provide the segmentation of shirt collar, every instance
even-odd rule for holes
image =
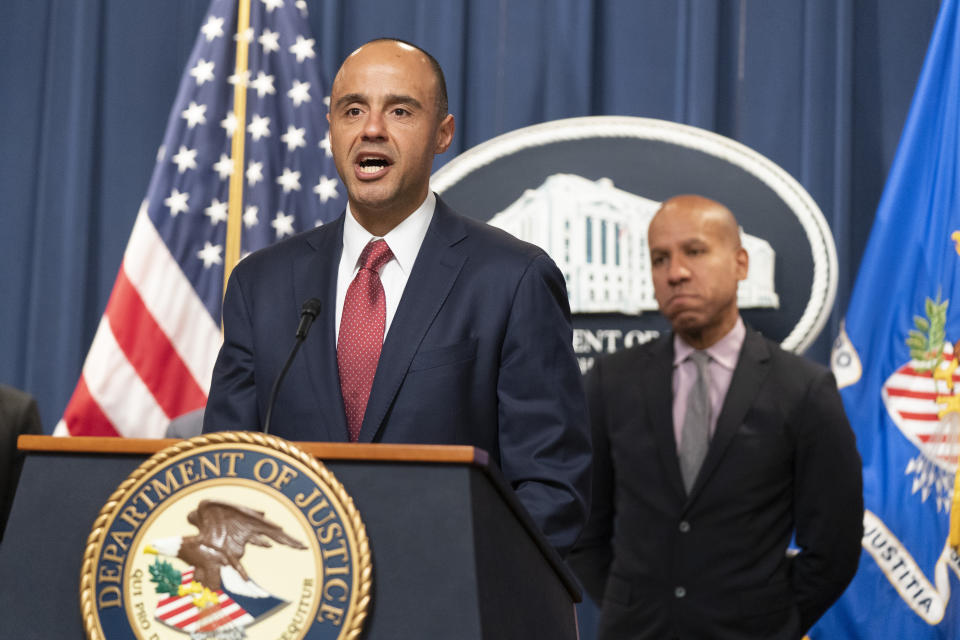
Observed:
[[[742,318],[738,316],[736,324],[723,338],[706,349],[712,360],[729,370],[734,370],[746,335],[745,325]],[[683,362],[695,349],[683,340],[678,334],[674,333],[674,358],[673,365],[676,366]]]
[[[436,196],[432,191],[428,191],[428,195],[422,204],[398,225],[383,237],[403,272],[409,275],[434,213],[436,205]],[[380,238],[371,234],[357,222],[353,216],[348,202],[346,209],[343,234],[343,255],[349,264],[355,267],[364,247],[373,239]]]

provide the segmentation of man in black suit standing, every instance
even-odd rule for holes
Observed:
[[[798,639],[827,610],[853,577],[859,560],[863,511],[860,457],[830,371],[786,351],[743,324],[737,305],[737,284],[747,276],[748,257],[740,242],[738,224],[727,207],[701,196],[683,195],[666,201],[651,222],[648,236],[655,296],[673,331],[653,342],[600,359],[586,380],[595,447],[593,506],[588,524],[569,560],[591,595],[601,606],[600,639]],[[798,551],[788,549],[793,536]]]

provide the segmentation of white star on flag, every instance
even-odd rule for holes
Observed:
[[[300,35],[298,35],[295,44],[290,47],[289,51],[295,55],[299,63],[301,63],[307,58],[314,58],[315,56],[313,49],[315,43],[315,39],[307,39]]]
[[[324,150],[327,157],[332,157],[332,151],[331,144],[328,131],[325,135],[323,139],[317,145]]]
[[[288,168],[284,168],[282,175],[276,179],[277,184],[281,185],[285,194],[292,190],[299,191],[301,188],[299,180],[301,175],[300,171],[293,171]]]
[[[253,161],[248,164],[248,168],[245,174],[249,185],[253,186],[263,179],[263,175],[262,170],[263,166],[262,162]]]
[[[253,40],[254,31],[253,27],[249,27],[241,33],[234,34],[233,38],[235,42],[236,41],[243,41],[249,44]]]
[[[198,251],[197,256],[204,262],[204,268],[208,269],[214,265],[218,265],[222,263],[221,253],[223,248],[219,245],[215,245],[207,241],[206,241],[202,250]]]
[[[206,109],[206,105],[199,105],[195,102],[191,101],[187,109],[186,109],[181,113],[181,117],[187,120],[188,128],[192,129],[197,125],[206,123],[205,113]]]
[[[249,84],[250,74],[250,70],[248,69],[239,74],[235,73],[228,77],[228,82],[233,85],[237,85],[238,83],[241,87],[245,87]]]
[[[292,82],[292,88],[287,93],[288,97],[292,100],[295,107],[299,107],[302,103],[311,101],[311,98],[309,92],[310,86],[310,82],[304,82],[294,79]]]
[[[281,136],[281,140],[287,145],[287,149],[291,152],[300,147],[305,147],[305,136],[306,128],[298,128],[290,124],[286,133]]]
[[[258,207],[254,205],[249,205],[246,209],[243,215],[243,222],[246,228],[250,228],[258,224]]]
[[[202,58],[200,58],[195,66],[189,72],[195,79],[197,86],[202,86],[205,82],[214,80],[214,75],[213,71],[215,67],[215,62],[211,61],[207,61]]]
[[[177,154],[172,157],[172,162],[176,164],[178,168],[178,172],[182,174],[188,169],[196,169],[197,165],[196,161],[197,151],[196,149],[189,149],[185,146],[181,145]]]
[[[275,9],[280,8],[284,5],[284,0],[260,0],[265,6],[268,13],[270,13]]]
[[[277,215],[273,221],[271,221],[271,226],[276,230],[276,238],[279,239],[287,235],[294,235],[294,230],[293,225],[294,219],[294,215],[285,215],[282,211],[278,211]]]
[[[232,159],[225,154],[221,154],[220,159],[213,165],[213,169],[217,172],[221,180],[225,180],[231,176],[233,172],[233,164]]]
[[[208,42],[212,41],[216,38],[224,35],[223,29],[224,19],[221,17],[210,16],[208,20],[201,29],[202,32]]]
[[[258,39],[258,43],[261,44],[264,54],[276,51],[279,51],[279,33],[265,28]]]
[[[264,117],[255,113],[248,127],[248,131],[254,141],[258,141],[262,138],[270,136],[270,130],[269,129],[270,117]]]
[[[251,88],[257,91],[258,97],[262,98],[267,94],[275,94],[276,92],[274,85],[274,76],[265,74],[263,71],[259,71],[255,80],[250,83]]]
[[[318,184],[313,188],[313,192],[318,195],[321,203],[326,203],[329,199],[338,197],[337,187],[338,181],[336,178],[331,179],[321,174]]]
[[[221,127],[223,127],[228,137],[232,138],[237,127],[237,121],[235,113],[231,110],[227,115],[220,123]]]
[[[299,9],[303,17],[308,17],[308,8],[306,0],[296,0],[295,7]]]
[[[204,212],[210,219],[211,225],[215,225],[221,222],[226,222],[228,218],[228,202],[220,202],[218,198],[214,198],[210,205],[206,208]]]
[[[187,192],[182,193],[175,188],[173,188],[169,196],[164,200],[164,204],[170,209],[170,215],[175,218],[179,213],[188,211],[189,208],[187,203],[190,194]]]

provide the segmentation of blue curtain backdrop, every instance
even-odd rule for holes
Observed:
[[[838,298],[832,321],[807,355],[825,363],[846,304],[937,13],[938,0],[368,0],[309,0],[310,18],[323,66],[331,78],[343,57],[365,40],[389,34],[416,42],[435,55],[447,73],[451,109],[458,121],[456,141],[437,166],[464,150],[506,131],[553,119],[592,115],[624,115],[660,118],[698,126],[735,138],[779,163],[808,189],[827,217],[837,241],[840,266]],[[47,432],[51,431],[71,394],[110,291],[152,168],[179,80],[209,1],[205,0],[7,0],[0,21],[0,380],[35,394]]]

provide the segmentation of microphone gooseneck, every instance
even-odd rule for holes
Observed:
[[[295,342],[285,362],[272,387],[269,398],[267,410],[262,431],[265,434],[269,433],[273,409],[276,399],[279,387],[289,368],[299,348],[304,341],[313,322],[321,310],[322,304],[318,298],[310,298],[304,302],[301,308],[300,320],[295,335]]]

